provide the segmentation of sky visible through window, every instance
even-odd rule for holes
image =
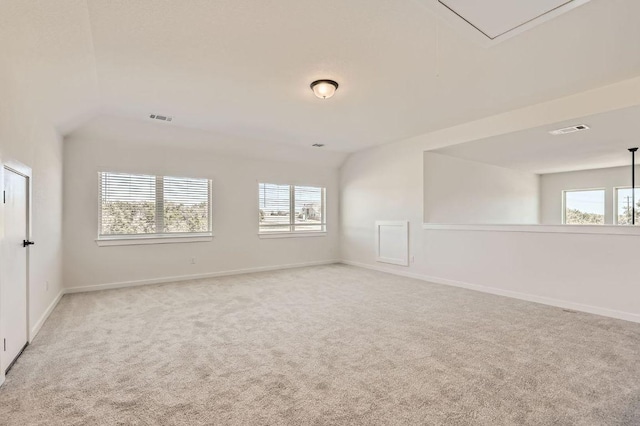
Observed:
[[[566,208],[578,210],[586,213],[599,214],[604,215],[605,205],[604,194],[604,190],[594,190],[592,191],[568,191],[566,194]]]
[[[584,191],[566,191],[564,194],[565,200],[564,223],[578,225],[600,225],[604,224],[605,212],[605,190],[586,190]]]

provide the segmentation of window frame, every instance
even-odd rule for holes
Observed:
[[[98,246],[130,245],[149,244],[157,244],[187,242],[196,242],[211,241],[213,237],[213,184],[212,179],[206,178],[147,174],[147,173],[112,171],[98,171],[97,193],[98,195],[97,235],[96,242]],[[102,207],[103,202],[102,193],[102,178],[103,174],[121,174],[151,176],[155,178],[155,196],[154,203],[156,215],[155,218],[156,226],[160,225],[164,226],[164,178],[170,178],[207,180],[208,194],[207,198],[208,206],[208,217],[207,219],[208,231],[202,232],[160,232],[141,234],[102,234]]]
[[[607,189],[599,187],[600,188],[586,188],[566,190],[562,190],[562,213],[561,211],[562,219],[562,225],[571,226],[600,226],[607,225],[606,220],[606,210],[607,212],[606,203],[606,196]],[[597,224],[570,224],[566,222],[566,214],[567,210],[566,201],[566,194],[570,192],[590,192],[592,191],[602,191],[604,196],[603,203],[604,210],[603,217],[603,223]]]
[[[627,189],[631,190],[633,188],[630,186],[614,186],[613,189],[613,224],[616,226],[635,226],[630,224],[619,224],[618,203],[618,190],[623,189],[621,190]],[[640,187],[635,186],[636,194],[640,194]],[[640,223],[636,223],[635,227],[636,226],[640,226]]]
[[[317,186],[310,184],[296,184],[259,181],[258,183],[257,212],[258,236],[265,239],[274,238],[317,237],[327,235],[327,219],[326,215],[327,207],[326,208],[327,198],[326,194],[327,190],[326,186]],[[261,227],[265,226],[260,224],[260,185],[268,185],[289,186],[289,219],[288,230],[261,231]],[[295,224],[295,187],[308,187],[321,189],[321,212],[322,222],[318,225],[322,228],[316,231],[312,230],[295,230],[296,226],[310,226],[307,224]],[[274,228],[280,226],[284,227],[288,225],[280,224],[274,224]]]

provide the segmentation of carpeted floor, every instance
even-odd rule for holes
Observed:
[[[31,346],[17,362],[0,391],[0,424],[5,425],[279,425],[376,425],[640,425],[640,325],[434,284],[341,265],[317,267],[65,296]]]

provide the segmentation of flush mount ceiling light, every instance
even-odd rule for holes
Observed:
[[[323,99],[331,98],[335,93],[339,85],[336,81],[330,80],[325,79],[323,80],[317,80],[312,82],[310,86],[314,93],[316,97]]]

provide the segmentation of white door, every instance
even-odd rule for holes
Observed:
[[[6,370],[19,355],[27,343],[28,339],[27,304],[27,266],[28,246],[23,243],[28,240],[28,178],[5,168],[4,173],[5,182],[4,193],[5,223],[5,238],[3,246],[4,258],[2,266],[4,270],[1,283],[0,311],[2,315],[3,335],[3,343],[2,369]]]

